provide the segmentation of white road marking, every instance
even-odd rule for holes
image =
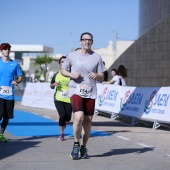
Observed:
[[[36,115],[40,115],[38,113],[34,113]]]
[[[149,148],[154,148],[150,146],[142,143],[137,143],[138,145]]]
[[[46,116],[42,116],[49,119],[52,119],[52,117]]]
[[[131,139],[121,136],[115,136],[117,137],[124,140],[129,140]]]

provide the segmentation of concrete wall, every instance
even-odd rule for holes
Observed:
[[[169,15],[163,19],[137,40],[120,56],[110,68],[109,72],[111,68],[116,68],[121,64],[125,65],[129,70],[129,72],[127,80],[128,85],[133,86],[170,86],[170,15]]]

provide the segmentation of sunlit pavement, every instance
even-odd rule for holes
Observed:
[[[132,127],[119,120],[114,120],[101,116],[94,116],[92,129],[92,133],[87,146],[91,158],[87,160],[72,160],[69,155],[72,149],[73,142],[72,125],[72,120],[68,125],[66,131],[66,140],[62,142],[57,139],[59,134],[58,123],[58,118],[57,111],[55,110],[40,109],[22,106],[20,100],[17,100],[15,106],[15,118],[10,122],[5,135],[9,140],[7,143],[0,142],[0,163],[1,169],[10,170],[26,169],[33,170],[43,170],[47,169],[51,170],[56,169],[86,169],[90,170],[94,169],[103,170],[127,170],[131,169],[146,170],[169,169],[170,165],[170,131],[161,129],[153,130],[150,126],[149,128],[143,127]]]

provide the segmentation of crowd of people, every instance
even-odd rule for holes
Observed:
[[[97,83],[119,85],[126,86],[127,69],[122,65],[119,66],[118,69],[112,69],[111,72],[112,79],[109,81],[107,81],[108,77],[108,72],[105,67],[105,63],[103,61],[101,56],[93,51],[91,48],[93,44],[93,35],[88,32],[83,32],[80,37],[80,43],[81,47],[70,53],[67,57],[63,56],[59,59],[60,69],[53,77],[50,84],[50,88],[55,89],[54,98],[54,103],[56,107],[57,111],[59,115],[59,124],[60,134],[58,139],[61,141],[64,141],[64,130],[66,127],[67,122],[71,120],[73,114],[73,132],[74,136],[73,147],[70,156],[73,160],[82,159],[88,159],[91,157],[88,155],[87,144],[90,136],[91,130],[91,126],[94,113],[95,105],[95,100],[97,96]],[[11,46],[7,43],[3,43],[0,47],[2,53],[2,57],[0,61],[0,120],[3,119],[1,125],[0,137],[0,141],[8,141],[3,135],[6,128],[8,124],[9,119],[14,117],[13,113],[14,105],[14,86],[17,86],[17,84],[22,82],[23,79],[21,70],[17,62],[9,58],[10,50]],[[13,67],[10,66],[12,63]]]

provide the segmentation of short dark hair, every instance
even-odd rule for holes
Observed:
[[[92,34],[88,32],[85,32],[81,34],[80,39],[81,40],[83,36],[83,35],[87,34],[91,36],[91,37],[93,41],[93,35]]]
[[[64,58],[65,60],[66,58],[66,56],[62,56],[62,57],[61,56],[58,63],[60,64],[62,59]]]
[[[114,71],[116,74],[117,76],[117,70],[113,68],[111,71]]]

